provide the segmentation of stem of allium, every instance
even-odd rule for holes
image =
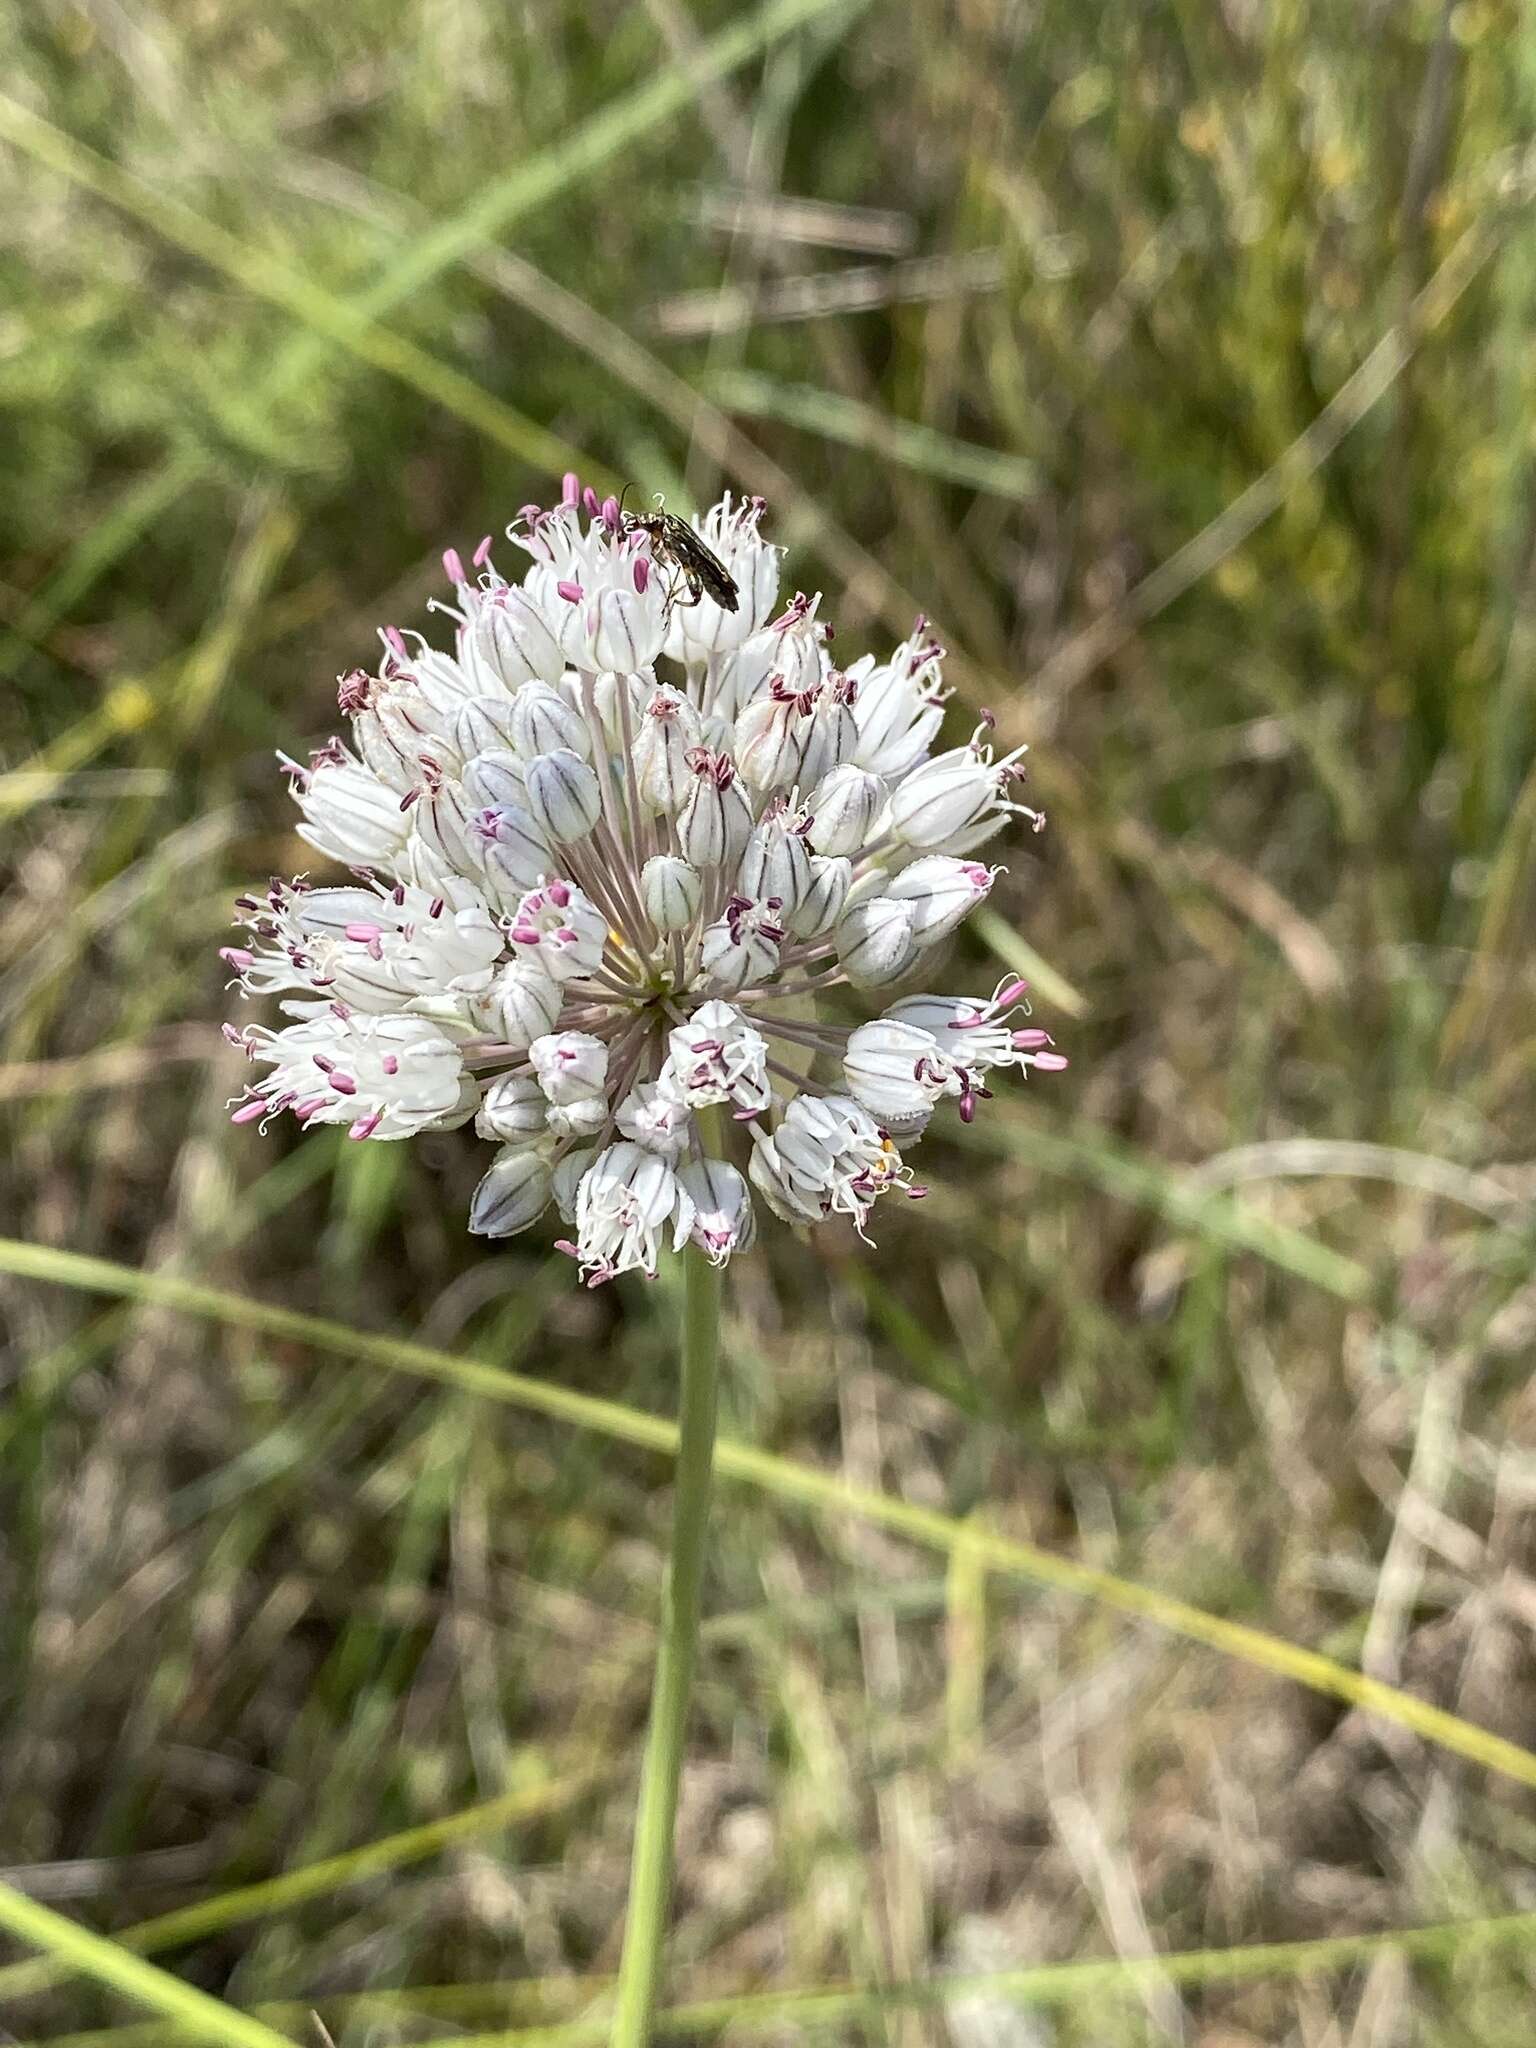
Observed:
[[[650,1717],[634,1839],[628,1907],[610,2048],[646,2048],[664,1955],[673,1869],[675,1818],[698,1629],[717,1402],[720,1274],[697,1249],[684,1253],[685,1294],[680,1411],[671,1544],[664,1587]]]

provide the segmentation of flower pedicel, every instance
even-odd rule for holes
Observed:
[[[760,536],[762,501],[722,499],[695,527],[736,584],[736,610],[691,595],[642,529],[568,475],[559,507],[524,507],[509,537],[529,560],[521,582],[505,581],[482,543],[470,571],[449,551],[457,637],[452,656],[388,628],[378,671],[344,676],[338,693],[353,734],[288,767],[308,842],[357,878],[342,888],[278,882],[239,903],[250,938],[225,952],[245,995],[277,995],[284,1024],[225,1031],[265,1072],[233,1109],[238,1123],[289,1110],[301,1123],[344,1122],[354,1139],[392,1139],[469,1122],[498,1149],[471,1202],[470,1229],[495,1238],[526,1229],[553,1203],[574,1235],[562,1242],[594,1285],[693,1241],[718,1265],[754,1241],[753,1190],[776,1216],[803,1225],[846,1214],[862,1234],[881,1194],[914,1188],[903,1154],[946,1098],[969,1121],[994,1069],[1065,1066],[1044,1031],[1013,1023],[1024,985],[1011,980],[987,999],[909,994],[854,1030],[815,1019],[815,997],[847,983],[874,995],[915,973],[990,889],[996,871],[972,857],[1013,815],[1044,822],[1010,794],[1023,748],[995,760],[982,725],[965,745],[933,753],[943,716],[942,652],[921,620],[888,660],[836,666],[817,597],[778,606],[779,551]],[[747,1172],[712,1148],[705,1130],[723,1132]]]

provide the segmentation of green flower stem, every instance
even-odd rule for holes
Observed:
[[[670,1553],[663,1592],[657,1658],[634,1841],[627,1917],[610,2048],[647,2048],[665,1944],[674,1859],[675,1817],[698,1632],[706,1528],[711,1488],[718,1385],[720,1273],[695,1249],[684,1254],[685,1290],[679,1444]]]

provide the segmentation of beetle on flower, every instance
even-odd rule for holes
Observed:
[[[452,654],[387,628],[377,672],[352,671],[339,684],[352,735],[288,766],[309,844],[356,877],[338,888],[293,881],[239,901],[248,935],[225,953],[245,996],[276,996],[284,1023],[225,1030],[266,1072],[233,1108],[236,1121],[345,1122],[353,1139],[392,1139],[469,1123],[498,1149],[471,1202],[470,1229],[495,1238],[527,1228],[553,1203],[574,1235],[561,1241],[592,1285],[633,1269],[653,1275],[662,1249],[693,1242],[718,1266],[755,1239],[754,1192],[776,1216],[803,1225],[846,1214],[862,1234],[883,1194],[920,1195],[903,1155],[945,1101],[968,1122],[996,1070],[1064,1067],[1046,1032],[1013,1021],[1025,988],[1010,980],[985,999],[919,993],[884,998],[883,1014],[850,1030],[814,1014],[819,996],[908,986],[991,887],[998,871],[972,856],[1013,818],[1044,822],[1014,795],[1023,749],[995,758],[983,723],[967,744],[934,754],[944,714],[943,652],[923,619],[889,658],[837,666],[818,594],[779,605],[780,551],[761,536],[763,501],[722,499],[695,526],[736,587],[735,610],[686,590],[645,527],[569,477],[555,508],[524,507],[508,536],[527,561],[519,581],[503,577],[483,542],[469,568],[450,550]]]

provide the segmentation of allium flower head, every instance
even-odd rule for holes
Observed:
[[[224,953],[245,996],[276,996],[283,1023],[225,1030],[265,1072],[233,1108],[238,1123],[289,1111],[302,1123],[345,1122],[353,1139],[391,1139],[468,1124],[497,1148],[471,1203],[470,1229],[495,1238],[527,1228],[553,1203],[573,1234],[561,1241],[592,1285],[631,1269],[653,1274],[662,1250],[693,1242],[717,1265],[755,1240],[754,1191],[776,1216],[799,1225],[847,1215],[862,1235],[882,1194],[921,1195],[903,1154],[945,1102],[969,1122],[995,1070],[1063,1067],[1045,1032],[1016,1022],[1024,984],[1008,981],[986,999],[907,992],[999,872],[971,856],[1013,817],[1044,822],[1013,795],[1022,749],[996,759],[983,724],[967,744],[934,753],[944,715],[943,652],[923,620],[887,660],[838,665],[819,596],[780,599],[780,551],[761,537],[762,501],[722,499],[695,527],[736,587],[735,608],[691,590],[665,546],[570,476],[556,508],[525,507],[508,536],[526,560],[520,581],[506,580],[483,542],[469,568],[450,550],[452,654],[387,628],[377,669],[343,676],[338,697],[352,730],[289,769],[307,842],[354,874],[342,887],[278,882],[239,903],[248,934]],[[880,1013],[851,1028],[816,1016],[818,998],[847,987],[868,992]]]

